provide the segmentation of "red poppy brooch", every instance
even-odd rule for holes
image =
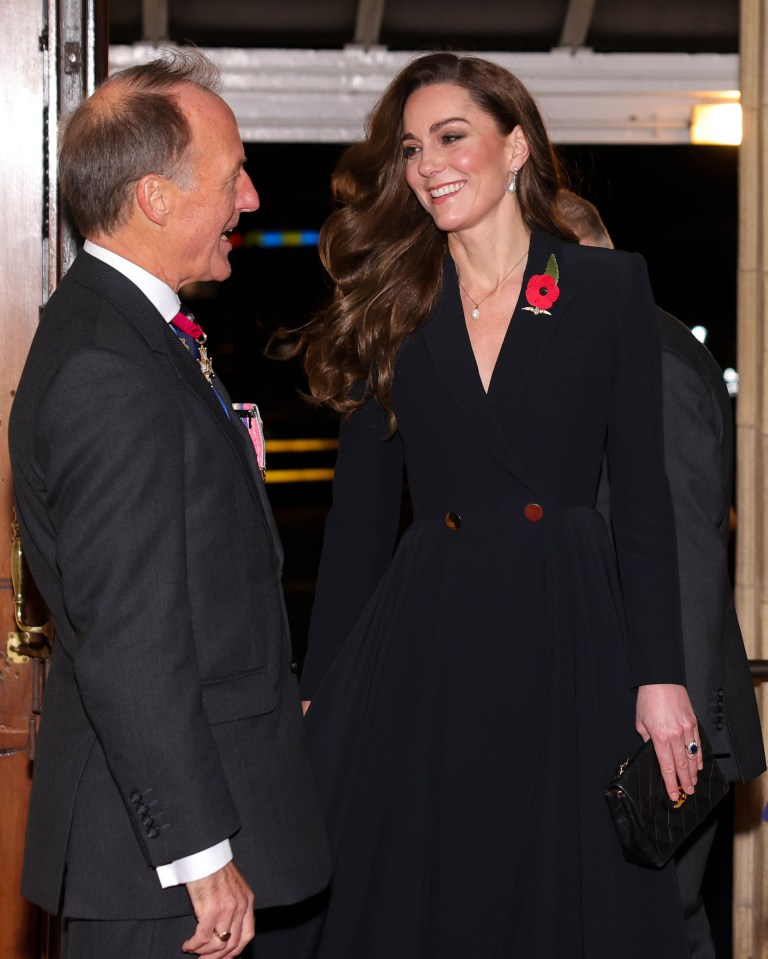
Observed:
[[[556,302],[560,295],[560,290],[558,285],[559,275],[559,269],[554,253],[548,259],[546,270],[543,274],[531,276],[526,287],[526,298],[529,305],[522,308],[537,315],[542,314],[550,315],[549,308]]]

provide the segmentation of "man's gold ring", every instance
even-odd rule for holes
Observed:
[[[218,932],[214,927],[213,931],[216,936],[223,942],[227,942],[231,937],[231,932],[229,931],[222,933]]]

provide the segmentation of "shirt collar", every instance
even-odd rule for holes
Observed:
[[[90,240],[85,240],[84,251],[114,268],[139,288],[161,314],[166,322],[171,322],[180,310],[180,301],[178,296],[169,285],[133,262],[113,252],[102,247]]]

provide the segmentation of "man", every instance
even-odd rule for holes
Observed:
[[[29,819],[22,892],[49,912],[66,916],[66,943],[70,959],[165,958],[192,953],[224,959],[240,954],[254,934],[254,909],[295,902],[319,891],[327,883],[328,853],[305,753],[280,580],[282,554],[252,443],[222,387],[205,363],[202,332],[180,310],[178,288],[195,280],[223,280],[230,274],[228,236],[242,212],[257,210],[260,200],[244,168],[244,154],[233,113],[215,93],[216,70],[202,55],[190,51],[132,68],[109,79],[72,116],[62,137],[59,179],[86,245],[46,307],[19,386],[9,429],[18,513],[28,562],[56,623],[57,639],[47,688]]]
[[[700,725],[704,728],[717,761],[730,781],[750,781],[766,769],[759,717],[745,649],[736,616],[728,569],[728,539],[733,471],[733,428],[730,401],[720,369],[709,352],[679,320],[659,309],[666,467],[675,511],[687,688]],[[718,819],[715,813],[709,822],[701,826],[675,859],[692,959],[715,959],[715,950],[700,890]],[[564,189],[558,196],[558,210],[583,244],[613,249],[613,244],[595,206]],[[608,476],[604,468],[596,505],[610,522]]]

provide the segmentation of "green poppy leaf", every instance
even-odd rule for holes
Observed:
[[[545,273],[553,278],[556,285],[559,283],[559,269],[555,255],[551,254],[548,260]]]

